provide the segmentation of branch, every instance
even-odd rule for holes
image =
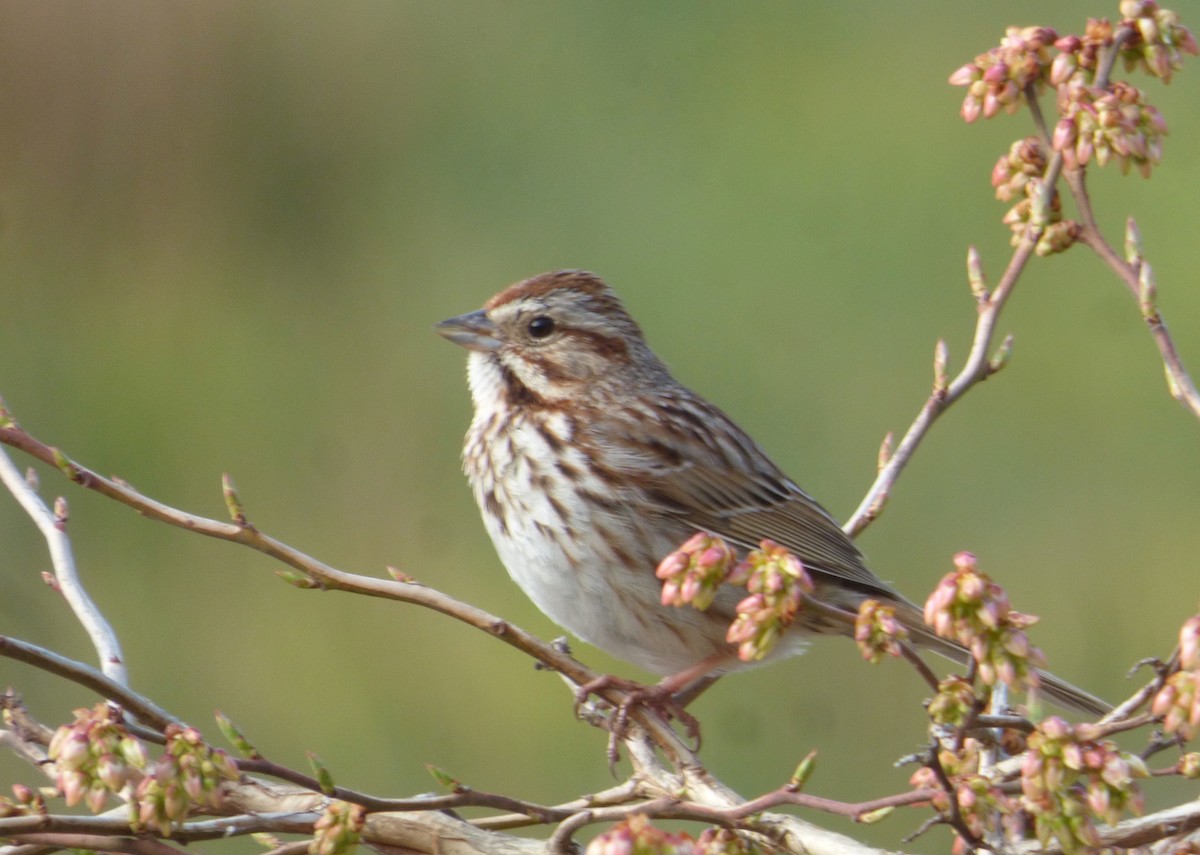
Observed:
[[[976,289],[978,314],[972,345],[965,364],[955,379],[947,384],[935,381],[935,387],[895,450],[881,467],[876,479],[853,514],[842,527],[849,537],[856,537],[878,516],[895,482],[938,417],[970,389],[1002,367],[1002,362],[994,362],[992,356],[994,335],[1000,314],[1026,264],[1033,254],[1040,232],[1032,225],[1016,248],[996,289],[989,294],[981,285]],[[1062,167],[1062,155],[1055,155],[1047,170],[1042,202],[1047,208],[1053,196],[1053,186]],[[974,285],[977,256],[973,248],[968,255],[968,267]]]
[[[14,424],[0,427],[0,443],[16,448],[58,469],[75,483],[125,505],[154,520],[195,533],[244,546],[262,553],[298,571],[317,588],[344,591],[419,605],[449,616],[497,637],[578,683],[594,679],[596,675],[569,656],[496,616],[415,582],[399,582],[340,571],[264,533],[249,523],[226,523],[186,512],[157,501],[139,492],[123,481],[107,478],[69,459],[58,450],[38,440]]]
[[[543,805],[499,794],[475,790],[465,786],[450,794],[423,796],[404,799],[379,797],[351,789],[336,786],[323,793],[329,797],[358,804],[374,812],[392,811],[451,810],[467,807],[485,807],[513,812],[518,816],[543,824],[565,820],[580,808]],[[321,784],[315,778],[263,758],[236,759],[238,771],[264,774],[317,793],[323,792]]]
[[[35,523],[47,541],[58,589],[86,631],[95,647],[103,673],[112,680],[123,685],[128,685],[128,678],[120,645],[115,632],[84,588],[78,576],[70,543],[65,528],[66,519],[51,511],[4,451],[0,448],[0,479]],[[0,420],[7,415],[0,404]]]
[[[485,611],[413,581],[395,581],[349,573],[330,566],[266,534],[247,521],[242,504],[226,478],[225,499],[236,522],[225,523],[179,510],[142,494],[123,481],[105,478],[30,435],[0,410],[0,444],[9,445],[55,467],[75,483],[125,505],[154,520],[195,533],[241,545],[267,555],[303,574],[300,586],[355,593],[419,605],[463,622],[499,639],[530,656],[580,686],[596,680],[598,675],[564,652],[504,620]],[[646,709],[634,709],[633,716],[652,734],[658,747],[678,763],[699,765],[694,753],[666,722]],[[598,693],[608,702],[617,708],[626,694],[618,688],[607,688]]]
[[[1129,849],[1150,844],[1167,837],[1187,833],[1200,828],[1200,803],[1192,801],[1182,805],[1119,823],[1115,826],[1097,826],[1101,848],[1114,848]],[[1057,855],[1063,851],[1061,845],[1052,840],[1045,844],[1034,841],[1024,841],[1013,845],[1015,855]]]
[[[144,723],[160,731],[170,724],[179,722],[176,718],[160,708],[151,701],[89,666],[23,641],[5,636],[0,636],[0,656],[23,662],[91,689],[105,698],[116,702],[127,712],[131,713]]]
[[[1081,228],[1078,240],[1092,249],[1126,286],[1132,297],[1137,301],[1160,354],[1168,380],[1170,394],[1200,419],[1200,393],[1186,368],[1155,302],[1155,285],[1149,265],[1142,257],[1136,226],[1131,217],[1127,223],[1127,244],[1130,249],[1128,259],[1123,259],[1104,237],[1097,222],[1086,185],[1086,168],[1066,170],[1065,178],[1077,207]],[[1123,45],[1137,34],[1131,27],[1123,26],[1114,35],[1112,44],[1105,52],[1098,67],[1094,86],[1101,89],[1108,87],[1110,74]]]
[[[311,834],[313,825],[319,814],[314,812],[278,811],[265,811],[254,815],[246,814],[224,818],[186,822],[172,828],[170,838],[184,843],[203,840],[222,839],[266,831]],[[22,835],[46,833],[79,834],[95,834],[110,838],[125,834],[154,834],[150,831],[133,828],[125,816],[126,808],[118,808],[102,816],[73,816],[36,814],[0,818],[0,836],[16,838]]]
[[[133,837],[112,837],[96,834],[64,833],[48,832],[13,835],[13,839],[22,844],[42,845],[60,849],[107,851],[140,855],[187,855],[185,850],[170,846],[159,840]]]
[[[1083,171],[1068,171],[1066,178],[1082,220],[1079,240],[1093,250],[1110,269],[1122,280],[1138,303],[1144,319],[1158,349],[1167,377],[1170,394],[1200,419],[1200,392],[1185,366],[1156,303],[1156,284],[1149,264],[1138,255],[1128,262],[1121,258],[1101,233],[1092,210]],[[1126,227],[1131,234],[1136,234],[1136,226],[1131,218]]]

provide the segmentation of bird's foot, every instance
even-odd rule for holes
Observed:
[[[617,704],[608,724],[610,735],[607,755],[612,766],[618,758],[618,745],[625,737],[629,728],[631,713],[639,707],[652,711],[668,722],[673,719],[679,722],[688,738],[693,744],[693,750],[698,750],[700,745],[700,728],[698,720],[684,709],[684,702],[676,697],[677,686],[674,681],[668,680],[656,685],[649,686],[610,675],[604,675],[579,687],[576,692],[576,711],[592,697],[607,689],[617,689],[624,695]]]

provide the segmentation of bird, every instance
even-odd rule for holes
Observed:
[[[434,327],[441,336],[468,350],[467,373],[474,414],[463,448],[463,467],[492,543],[511,577],[540,610],[568,632],[620,659],[661,677],[674,691],[693,678],[718,676],[758,664],[741,661],[725,636],[746,591],[725,584],[705,611],[664,605],[656,565],[697,531],[719,536],[736,549],[749,550],[769,538],[796,556],[813,581],[812,600],[851,614],[868,598],[894,607],[912,642],[964,663],[969,657],[963,646],[935,634],[922,620],[922,610],[869,570],[859,549],[829,513],[774,463],[767,453],[722,410],[675,380],[613,290],[597,275],[583,270],[558,270],[518,281],[491,297],[481,309],[443,321]],[[827,609],[803,609],[763,662],[803,653],[811,634],[853,633],[844,621],[829,620]],[[1109,704],[1049,673],[1041,673],[1041,694],[1056,703],[1095,716],[1109,710]]]

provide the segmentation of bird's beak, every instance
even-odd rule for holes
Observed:
[[[484,352],[499,350],[502,344],[496,326],[487,316],[485,310],[479,310],[443,321],[435,325],[435,329],[438,334],[451,341],[470,350]]]

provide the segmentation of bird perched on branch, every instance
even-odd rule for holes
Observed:
[[[545,614],[572,633],[619,658],[666,678],[664,684],[674,691],[693,678],[747,668],[726,636],[745,591],[725,584],[705,610],[664,605],[656,565],[697,531],[709,532],[746,551],[768,537],[799,558],[813,583],[812,600],[854,614],[867,598],[891,605],[914,643],[964,662],[966,649],[934,633],[922,620],[921,610],[868,570],[858,549],[829,514],[771,461],[763,449],[717,407],[677,382],[647,344],[640,329],[611,289],[593,273],[570,270],[544,274],[516,283],[492,297],[481,310],[440,322],[437,332],[469,350],[468,379],[475,412],[463,453],[464,467],[494,546],[513,579]],[[802,608],[766,659],[800,653],[807,634],[848,633],[846,622],[830,619],[828,610]],[[1109,705],[1052,675],[1041,674],[1042,694],[1059,704],[1095,715]]]

